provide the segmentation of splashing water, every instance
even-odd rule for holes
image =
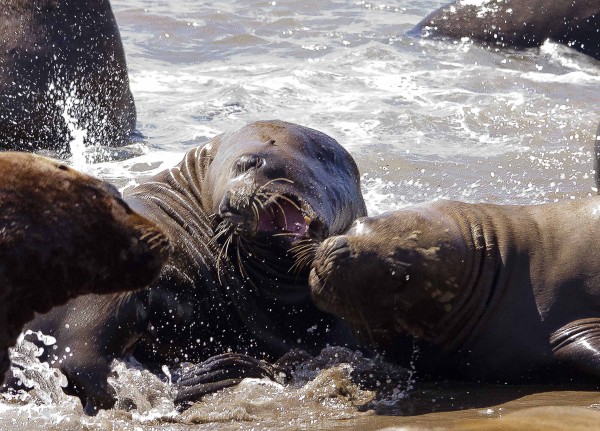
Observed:
[[[24,387],[28,389],[28,392],[22,391],[18,394],[20,399],[27,400],[36,404],[49,405],[65,402],[69,399],[64,393],[62,389],[67,386],[67,378],[58,370],[50,367],[48,363],[44,362],[40,362],[38,358],[43,354],[45,348],[50,348],[57,341],[52,337],[46,336],[40,333],[34,333],[27,331],[20,336],[15,347],[10,350],[11,366],[11,370],[15,378],[19,380]],[[35,335],[38,341],[41,341],[45,347],[38,347],[33,343],[27,340],[25,337]]]
[[[88,133],[87,129],[80,126],[79,121],[74,115],[76,105],[80,105],[84,102],[77,97],[77,93],[75,83],[71,82],[68,87],[58,91],[64,95],[56,101],[57,106],[62,110],[62,116],[68,129],[70,137],[69,146],[69,151],[71,155],[69,161],[74,168],[81,170],[85,170],[87,166],[88,162],[85,152],[85,148],[84,141]],[[56,88],[53,84],[50,89],[53,90]]]
[[[225,131],[235,130],[249,121],[278,118],[312,127],[333,136],[354,155],[363,176],[362,186],[371,215],[427,200],[443,198],[516,204],[549,202],[594,194],[591,138],[597,127],[599,63],[552,41],[537,49],[516,51],[489,49],[472,43],[411,39],[403,33],[447,0],[402,0],[391,6],[371,2],[215,1],[154,2],[147,0],[112,0],[128,58],[131,85],[136,101],[139,129],[147,136],[148,146],[142,145],[136,158],[97,162],[94,146],[82,148],[93,127],[82,123],[78,112],[86,103],[78,98],[76,85],[57,82],[53,89],[74,141],[69,144],[73,164],[122,188],[132,187],[154,174],[178,163],[186,151]],[[354,383],[351,370],[343,365],[317,365],[308,358],[303,363],[309,376],[297,386],[250,380],[198,402],[185,414],[172,411],[172,390],[167,380],[143,371],[133,362],[116,362],[111,383],[118,393],[118,407],[92,418],[84,417],[79,400],[70,396],[52,401],[42,385],[28,393],[6,395],[0,406],[0,430],[47,429],[68,430],[194,430],[336,428],[333,417],[356,417],[337,422],[338,429],[377,429],[400,424],[400,418],[378,423],[374,415],[362,415],[358,408],[377,406],[378,399],[367,402],[372,391]],[[532,399],[511,388],[483,387],[422,390],[423,383],[415,385],[413,374],[391,390],[391,414],[404,414],[417,393],[425,393],[422,411],[433,412],[444,399],[454,410],[445,423],[453,423],[460,414],[456,410],[469,408],[469,391],[480,405],[484,394],[511,393],[517,409],[534,405],[598,405],[598,393],[583,395],[562,391]],[[494,417],[509,411],[505,398],[489,398]],[[62,377],[53,370],[43,370],[38,373],[60,389]],[[423,421],[421,428],[439,427],[439,423]],[[480,417],[480,407],[462,417]],[[32,351],[31,367],[41,366]],[[474,3],[494,5],[488,0],[467,0]],[[352,370],[360,368],[350,360]],[[114,148],[106,151],[113,158]]]
[[[108,382],[115,389],[117,401],[113,409],[99,412],[96,417],[85,417],[79,399],[65,394],[62,389],[67,383],[65,375],[38,360],[45,348],[52,349],[55,342],[54,338],[28,331],[10,351],[13,374],[29,389],[3,394],[4,404],[0,413],[0,429],[6,429],[9,422],[17,428],[25,416],[30,423],[51,424],[70,424],[80,422],[90,429],[100,429],[108,423],[114,424],[123,421],[131,426],[149,426],[175,424],[236,423],[260,422],[274,426],[282,422],[286,423],[285,430],[335,421],[353,419],[372,414],[372,409],[378,406],[389,406],[407,396],[407,389],[394,384],[384,397],[378,397],[373,389],[366,389],[356,382],[357,378],[381,380],[375,386],[384,385],[386,379],[390,381],[392,374],[399,381],[407,375],[406,370],[382,362],[380,358],[368,359],[359,352],[337,347],[328,347],[315,357],[307,357],[293,367],[291,381],[284,385],[264,379],[246,379],[239,385],[205,397],[183,412],[178,412],[174,404],[176,393],[168,377],[169,371],[160,377],[145,369],[132,358],[125,361],[114,360]],[[30,336],[42,342],[44,347],[38,347],[30,341]]]

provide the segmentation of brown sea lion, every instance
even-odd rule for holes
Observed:
[[[189,151],[179,165],[163,172],[132,190],[125,199],[131,207],[162,227],[172,241],[174,249],[157,282],[146,290],[125,296],[79,298],[35,321],[28,327],[56,337],[58,349],[68,345],[73,355],[47,359],[67,375],[73,389],[85,403],[88,412],[114,405],[114,394],[105,387],[111,359],[132,353],[136,359],[151,368],[186,362],[196,363],[227,351],[273,359],[296,347],[318,352],[330,340],[342,341],[336,330],[337,320],[315,308],[309,298],[308,267],[295,264],[295,255],[311,242],[346,231],[354,219],[367,214],[360,189],[358,170],[352,157],[331,137],[312,129],[280,121],[253,122],[235,132],[219,135],[203,146]],[[255,365],[251,359],[236,356],[219,359],[201,372],[218,381],[227,380],[230,375],[214,369],[223,366],[229,369]],[[186,373],[186,397],[193,396],[195,387],[203,382],[202,378],[193,379]]]
[[[509,47],[538,47],[549,38],[600,60],[600,3],[596,0],[506,0],[500,1],[492,0],[475,2],[468,0],[458,0],[433,12],[419,23],[410,33],[428,36],[441,36],[456,38],[468,37],[477,41]]]
[[[25,323],[34,318],[34,312],[45,313],[55,306],[64,304],[75,296],[90,293],[111,293],[141,288],[151,283],[158,275],[169,249],[166,237],[154,224],[131,210],[114,187],[104,182],[76,171],[54,160],[26,153],[2,152],[0,156],[0,258],[0,381],[9,367],[8,348],[14,344]]]
[[[5,0],[0,11],[0,132],[3,138],[0,149],[27,151],[47,149],[68,153],[68,143],[73,138],[72,129],[85,130],[84,144],[120,146],[129,142],[136,123],[136,113],[133,98],[130,91],[124,52],[118,28],[108,0]]]
[[[505,206],[444,201],[423,204],[374,217],[358,219],[346,234],[327,239],[318,248],[310,275],[312,297],[318,307],[346,320],[365,340],[384,346],[404,335],[416,337],[438,354],[422,354],[417,368],[439,376],[501,382],[554,381],[578,377],[575,368],[600,377],[600,286],[599,255],[594,251],[600,238],[600,197],[541,205]]]

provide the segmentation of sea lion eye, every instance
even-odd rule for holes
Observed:
[[[237,174],[241,174],[246,172],[251,169],[257,169],[264,165],[264,159],[256,155],[244,155],[237,159],[235,167]]]

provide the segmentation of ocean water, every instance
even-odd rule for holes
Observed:
[[[593,168],[593,143],[598,122],[600,62],[549,41],[539,49],[501,50],[461,41],[426,40],[404,36],[407,30],[446,1],[440,0],[355,1],[329,0],[218,1],[112,0],[124,44],[138,113],[138,128],[144,138],[126,151],[136,157],[120,158],[119,151],[81,148],[79,137],[71,143],[74,167],[113,182],[124,191],[159,171],[177,163],[186,151],[221,132],[234,130],[253,120],[282,119],[318,129],[336,138],[357,159],[369,212],[373,214],[432,199],[449,198],[472,202],[513,203],[540,203],[563,199],[576,199],[596,193]],[[292,388],[256,380],[209,397],[183,414],[174,411],[169,385],[129,363],[115,363],[115,384],[122,396],[120,408],[89,418],[82,415],[78,401],[55,389],[62,379],[34,362],[35,354],[24,345],[23,361],[38,372],[36,381],[52,382],[53,388],[39,387],[33,394],[7,397],[0,404],[0,429],[162,430],[195,429],[378,429],[388,427],[447,428],[463,420],[492,418],[529,407],[565,406],[561,425],[572,425],[574,418],[588,418],[577,409],[584,408],[597,420],[600,392],[550,392],[548,388],[463,387],[419,387],[417,368],[415,382],[406,382],[379,405],[380,416],[365,407],[374,395],[350,382],[345,364],[314,375],[304,387]],[[114,152],[115,160],[94,164],[94,152]],[[77,118],[68,119],[77,131]]]

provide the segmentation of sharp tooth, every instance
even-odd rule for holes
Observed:
[[[307,225],[309,225],[311,221],[311,218],[310,217],[305,215],[304,217],[304,221],[305,221]]]

